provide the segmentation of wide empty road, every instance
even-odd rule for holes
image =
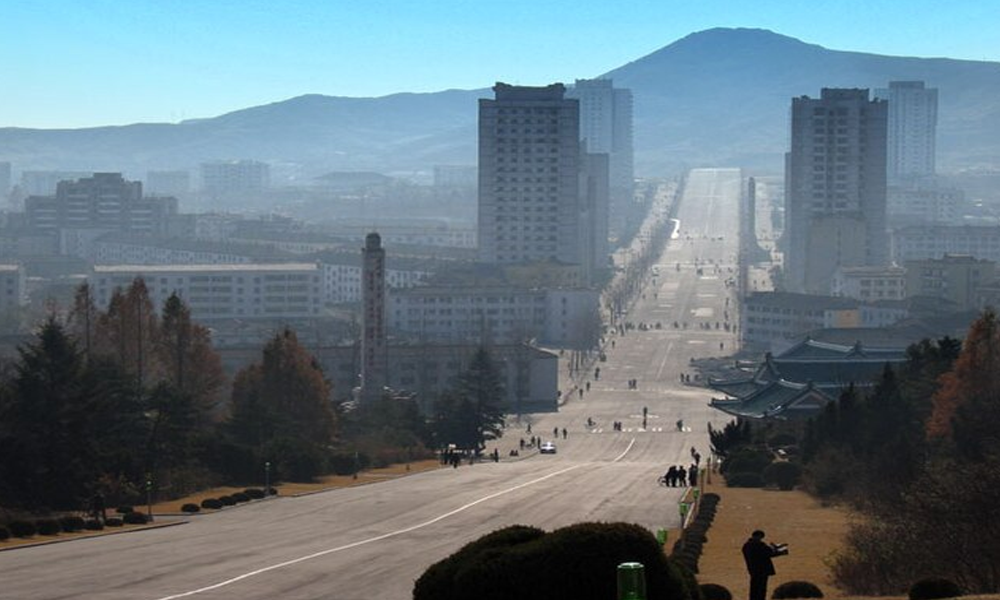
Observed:
[[[682,490],[659,487],[654,480],[671,464],[690,465],[692,446],[708,456],[706,422],[723,420],[707,407],[708,392],[679,382],[690,358],[717,355],[730,349],[735,336],[714,324],[723,321],[730,290],[725,283],[735,259],[740,174],[738,170],[695,170],[690,174],[679,213],[681,235],[672,240],[645,292],[628,316],[629,322],[652,324],[653,328],[610,337],[600,378],[582,398],[573,398],[556,414],[534,416],[534,434],[567,428],[568,439],[558,441],[558,454],[529,456],[522,460],[438,470],[381,483],[298,498],[282,498],[192,518],[188,524],[145,532],[109,536],[0,553],[0,599],[163,600],[181,598],[231,600],[280,599],[404,600],[410,597],[414,580],[430,565],[474,538],[507,524],[522,523],[550,529],[586,520],[632,521],[651,528],[677,526],[677,502]],[[526,435],[519,425],[508,430],[508,439]],[[642,427],[642,407],[648,408],[647,427]],[[622,421],[622,431],[613,431],[612,421]],[[683,420],[686,431],[677,432],[676,421]],[[637,380],[637,389],[628,389],[631,378]],[[587,428],[588,416],[597,424]]]

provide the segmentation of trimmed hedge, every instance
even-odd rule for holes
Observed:
[[[62,530],[62,528],[59,521],[55,519],[40,519],[35,521],[35,524],[38,534],[42,535],[51,536],[58,535]]]
[[[732,594],[727,588],[718,584],[708,583],[699,585],[704,600],[732,600]]]
[[[5,541],[11,537],[11,533],[10,532],[6,527],[0,526],[0,541]]]
[[[616,598],[616,568],[622,562],[639,562],[644,564],[648,597],[697,600],[697,588],[689,591],[685,578],[672,561],[666,558],[652,534],[640,526],[627,523],[578,523],[547,534],[533,527],[515,526],[496,531],[467,545],[449,557],[431,566],[414,584],[413,600],[457,600],[461,599],[494,600],[513,598],[521,600],[550,600],[554,598]]]
[[[247,494],[243,492],[237,492],[230,495],[236,503],[240,503],[249,502],[251,498]]]
[[[125,514],[123,518],[124,523],[129,524],[137,525],[146,524],[148,521],[147,515],[143,513],[137,512],[131,512]]]
[[[107,527],[122,527],[124,523],[122,519],[117,517],[113,517],[106,519],[104,525]]]
[[[774,600],[780,600],[802,598],[823,598],[823,593],[816,585],[806,581],[790,581],[781,584],[775,588],[771,598]]]
[[[207,498],[201,502],[201,508],[217,510],[223,508],[223,503],[219,499],[215,498]]]
[[[76,532],[83,530],[85,526],[85,521],[82,517],[76,516],[64,516],[59,519],[59,521],[62,531],[69,533]]]
[[[31,537],[37,533],[37,528],[34,522],[18,520],[9,523],[8,528],[13,536],[21,538]]]
[[[98,531],[103,530],[105,526],[100,520],[96,519],[89,519],[85,521],[84,528],[91,531]]]
[[[263,489],[257,488],[249,488],[245,489],[243,493],[247,495],[251,499],[262,499],[265,497],[265,493]]]
[[[759,473],[749,472],[736,472],[725,476],[727,487],[748,488],[759,488],[764,486],[764,482],[763,478]]]
[[[181,507],[181,511],[187,513],[196,513],[201,511],[199,505],[192,503],[186,503]]]
[[[951,598],[963,596],[964,592],[957,584],[950,580],[942,578],[927,578],[914,583],[909,590],[908,595],[910,600],[936,600],[944,598]]]
[[[134,507],[130,505],[124,505],[117,507],[116,512],[119,514],[123,515],[134,512]]]
[[[232,506],[237,503],[235,499],[230,495],[224,495],[219,498],[219,501],[225,506]]]
[[[791,491],[799,482],[802,475],[802,467],[794,462],[781,462],[773,462],[765,468],[762,475],[765,482],[775,486],[784,491]]]

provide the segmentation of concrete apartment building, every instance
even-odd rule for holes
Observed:
[[[61,181],[57,184],[55,196],[29,196],[25,202],[25,215],[28,228],[38,231],[56,231],[62,229],[95,229],[137,232],[159,235],[168,233],[171,220],[178,212],[177,198],[143,196],[141,182],[126,181],[120,173],[95,173],[91,176],[72,181]]]
[[[886,241],[886,148],[887,104],[884,100],[870,100],[866,89],[823,89],[818,100],[804,96],[792,100],[791,147],[786,155],[785,178],[785,278],[788,292],[827,294],[832,276],[838,267],[885,265],[888,261],[888,245]]]
[[[815,329],[830,328],[855,328],[860,326],[859,301],[851,298],[802,294],[783,292],[755,292],[746,296],[740,318],[741,339],[744,346],[761,349],[779,348],[795,338]]]
[[[620,232],[624,227],[629,204],[633,201],[634,185],[633,102],[633,95],[630,89],[615,88],[611,79],[600,79],[586,80],[578,79],[572,88],[567,89],[565,97],[579,100],[580,136],[586,144],[586,152],[609,155],[609,227],[612,232]]]
[[[979,303],[980,287],[994,283],[998,275],[996,262],[965,255],[948,255],[941,258],[905,262],[906,272],[906,290],[908,296],[925,296],[946,299],[956,304],[959,310],[980,309]]]
[[[127,288],[135,278],[141,277],[145,282],[154,305],[160,307],[174,291],[184,299],[196,320],[229,319],[282,319],[309,318],[318,316],[322,307],[322,273],[316,263],[285,263],[279,264],[186,265],[100,265],[94,267],[88,279],[94,291],[94,300],[99,308],[106,308],[115,290]]]
[[[12,164],[7,161],[2,161],[0,164],[0,200],[6,200],[11,190],[12,182]]]
[[[266,163],[253,160],[208,161],[200,165],[201,181],[203,193],[210,198],[239,196],[241,194],[256,194],[270,187],[270,166]]]
[[[580,140],[579,101],[565,97],[565,87],[561,84],[538,87],[512,86],[498,82],[494,87],[495,99],[481,99],[479,103],[479,259],[486,264],[511,264],[553,261],[580,266],[588,282],[596,268],[604,268],[607,256],[595,264],[594,257],[599,250],[593,246],[593,240],[607,240],[607,195],[601,195],[607,188],[607,174],[588,172],[601,166],[600,160],[588,161]]]
[[[898,264],[903,264],[910,261],[941,258],[948,254],[965,255],[1000,263],[1000,226],[966,226],[925,225],[912,226],[894,230],[892,234],[892,260]]]
[[[26,276],[23,267],[18,264],[0,264],[0,312],[4,312],[10,309],[23,306],[28,303],[28,298],[26,286]]]
[[[882,300],[903,300],[906,296],[906,269],[896,266],[886,266],[884,267],[841,267],[835,272],[831,285],[830,294],[834,296],[850,298],[867,302]]]
[[[911,179],[921,179],[933,177],[936,171],[936,132],[938,109],[938,88],[926,88],[924,81],[891,81],[888,88],[876,89],[875,96],[888,102],[887,173],[890,182]]]
[[[56,193],[59,182],[64,181],[74,181],[89,177],[92,173],[84,171],[31,170],[21,172],[19,185],[23,194],[30,196],[34,195],[41,196],[50,196]]]
[[[950,225],[958,223],[962,216],[962,208],[965,201],[964,192],[958,189],[932,185],[900,184],[889,186],[887,190],[887,222],[889,227],[894,229],[908,226],[934,224]]]
[[[577,347],[590,347],[588,343],[596,340],[597,333],[589,330],[598,322],[598,293],[592,290],[580,289],[527,289],[504,285],[450,287],[431,286],[392,291],[389,296],[388,322],[391,335],[431,343],[486,343],[507,344],[535,340],[549,344]]]

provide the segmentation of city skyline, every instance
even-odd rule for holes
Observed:
[[[79,4],[52,0],[41,4],[15,3],[0,26],[0,63],[11,92],[0,99],[1,126],[70,128],[203,118],[308,93],[358,97],[380,96],[400,92],[430,92],[450,88],[479,89],[499,79],[526,86],[596,76],[646,55],[693,32],[718,27],[764,28],[829,48],[892,55],[984,60],[999,59],[989,30],[980,25],[1000,19],[1000,8],[971,2],[955,2],[945,13],[928,0],[909,4],[905,18],[899,18],[895,4],[847,2],[816,20],[813,8],[789,2],[766,2],[744,7],[722,0],[683,7],[639,1],[626,12],[604,2],[430,2],[411,5],[400,2],[367,3],[362,11],[338,3],[323,6],[292,1],[278,14],[270,4],[251,1],[164,8],[148,1],[121,5],[107,1]]]

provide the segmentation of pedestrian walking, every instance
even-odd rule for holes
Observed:
[[[562,431],[562,436],[564,440],[567,438],[568,433],[566,428],[563,428]]]
[[[698,469],[697,465],[691,465],[688,470],[688,482],[690,487],[697,487],[698,483]]]
[[[688,484],[687,477],[687,473],[685,468],[682,466],[677,470],[679,486],[684,487]]]
[[[756,529],[742,547],[742,552],[750,578],[750,589],[749,600],[766,600],[767,592],[767,582],[769,577],[776,574],[772,559],[774,557],[788,554],[788,550],[786,545],[769,544],[764,542],[765,532]]]
[[[669,487],[675,487],[676,485],[677,472],[676,471],[676,466],[671,466],[668,470],[665,475],[666,480]]]

